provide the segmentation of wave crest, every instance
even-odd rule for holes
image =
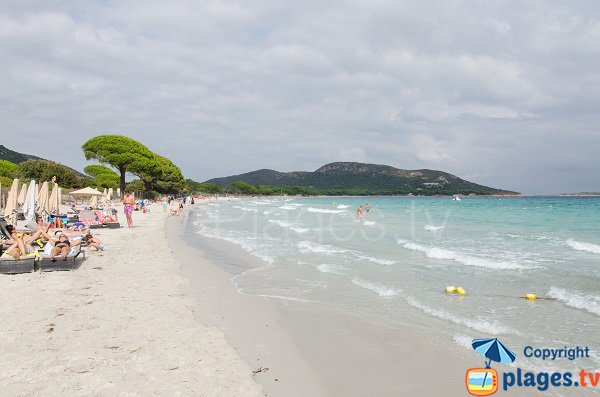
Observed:
[[[584,242],[579,242],[572,239],[568,239],[570,240],[567,240],[567,245],[576,250],[578,250],[596,254],[600,254],[600,245]]]
[[[530,269],[532,268],[515,263],[502,261],[494,261],[486,258],[476,257],[437,247],[428,247],[412,242],[399,239],[397,243],[405,248],[411,250],[422,252],[429,258],[437,259],[452,260],[468,266],[472,266],[485,268],[502,270],[509,269]]]
[[[548,293],[548,296],[555,298],[569,306],[578,309],[585,310],[596,315],[600,315],[600,296],[596,295],[586,295],[573,293],[561,288],[555,287],[551,287]]]
[[[401,290],[396,289],[387,287],[380,284],[365,280],[355,277],[357,278],[352,279],[352,283],[362,288],[370,290],[376,293],[382,297],[389,297],[397,295]]]

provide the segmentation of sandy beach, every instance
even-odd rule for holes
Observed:
[[[0,388],[2,395],[26,396],[31,395],[98,395],[105,396],[128,395],[262,396],[263,392],[253,378],[252,370],[226,341],[222,332],[216,328],[203,326],[195,317],[199,304],[187,295],[188,281],[176,272],[181,266],[170,250],[164,229],[166,214],[154,205],[150,214],[134,214],[135,229],[101,230],[96,234],[106,243],[107,249],[103,254],[90,252],[81,268],[75,271],[0,276],[0,335],[3,341],[0,345]]]

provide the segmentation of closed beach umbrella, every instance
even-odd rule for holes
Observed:
[[[121,192],[120,188],[117,188],[117,195],[120,199],[121,197]]]
[[[17,198],[18,207],[20,207],[24,204],[26,196],[27,189],[27,185],[28,184],[24,183],[21,188],[19,192],[18,199]]]
[[[57,183],[53,183],[53,185],[49,200],[49,212],[53,214],[58,214],[59,212],[58,191],[58,185]]]
[[[49,201],[48,182],[44,182],[39,189],[37,200],[38,203],[37,210],[38,215],[45,217],[50,214]]]
[[[92,196],[89,202],[89,206],[96,208],[98,205],[98,196],[96,195],[94,196]]]
[[[18,203],[17,205],[18,195],[18,179],[14,179],[10,190],[9,191],[8,196],[6,200],[6,205],[4,209],[4,216],[7,221],[8,222],[14,225],[16,223],[17,215],[17,209]]]
[[[105,187],[104,190],[102,194],[102,196],[100,196],[99,201],[101,205],[106,206],[108,205],[107,194],[107,190]]]
[[[110,203],[112,199],[113,193],[113,188],[109,188],[108,191],[107,198],[109,202]]]
[[[58,190],[58,201],[59,205],[62,204],[62,188],[59,187]]]
[[[32,180],[27,191],[26,197],[25,201],[23,205],[23,213],[27,222],[29,223],[34,221],[35,217],[36,201],[36,185],[35,180]]]

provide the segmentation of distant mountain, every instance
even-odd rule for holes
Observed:
[[[445,172],[425,169],[415,170],[408,170],[398,169],[390,166],[349,162],[336,162],[325,165],[313,172],[300,171],[284,173],[268,169],[264,169],[238,175],[211,179],[206,182],[226,187],[237,181],[241,181],[253,185],[265,185],[278,187],[293,186],[308,187],[314,189],[320,194],[353,194],[380,195],[403,194],[441,195],[464,194],[493,195],[513,195],[521,193],[498,189],[476,184]]]
[[[16,164],[29,160],[43,160],[52,161],[58,164],[58,162],[51,160],[44,159],[33,155],[25,154],[14,151],[9,149],[2,145],[0,145],[0,160],[6,160]],[[65,166],[80,176],[87,176],[79,171],[78,171],[67,166]]]

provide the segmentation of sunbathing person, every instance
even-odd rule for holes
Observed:
[[[11,225],[7,225],[6,230],[10,233],[11,239],[6,241],[10,245],[4,253],[11,256],[15,259],[17,259],[28,254],[28,252],[34,252],[33,248],[27,244],[24,240],[23,233],[17,233],[15,228]]]
[[[93,236],[89,233],[83,237],[83,239],[88,245],[89,246],[94,248],[98,251],[104,251],[104,245],[102,241],[96,237]]]
[[[53,247],[50,253],[50,259],[54,262],[56,261],[55,257],[60,254],[63,261],[67,261],[67,256],[71,248],[71,241],[70,243],[69,238],[66,234],[62,233],[59,236],[58,241],[50,240],[50,243]]]

